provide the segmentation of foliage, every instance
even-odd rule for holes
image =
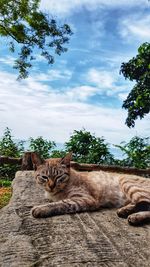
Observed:
[[[23,145],[23,141],[18,142],[18,144],[15,143],[12,138],[11,131],[7,126],[5,130],[4,129],[4,134],[1,140],[0,141],[0,155],[12,157],[21,157],[19,156],[23,153],[24,149]]]
[[[11,181],[2,179],[0,179],[0,187],[10,187],[11,185]]]
[[[53,150],[50,155],[51,158],[63,158],[66,154],[67,152],[63,150]]]
[[[35,138],[30,138],[30,142],[29,146],[32,151],[37,152],[38,152],[38,153],[41,157],[45,159],[50,157],[50,151],[56,146],[55,142],[46,140],[45,138],[44,140],[42,136],[41,136],[39,137],[38,137],[34,139]]]
[[[67,150],[68,151],[72,151],[73,153],[73,159],[78,162],[87,163],[93,163],[97,164],[104,163],[109,163],[113,160],[113,156],[109,153],[108,145],[104,143],[105,139],[103,137],[99,138],[96,137],[89,132],[84,129],[79,131],[75,130],[73,134],[70,136],[70,140],[64,144]]]
[[[39,153],[41,157],[46,158],[52,157],[53,158],[61,158],[65,156],[67,152],[72,151],[73,153],[73,160],[82,163],[90,163],[101,164],[116,165],[132,167],[143,168],[150,168],[150,138],[143,138],[136,136],[131,139],[128,143],[123,142],[119,145],[115,145],[123,152],[126,157],[125,159],[114,159],[113,155],[109,151],[108,145],[103,137],[99,138],[84,129],[77,131],[76,129],[70,137],[69,141],[65,143],[65,150],[59,150],[55,149],[56,145],[55,142],[44,139],[41,136],[36,138],[30,138],[29,146],[31,151],[35,151]],[[21,157],[24,150],[22,141],[17,144],[14,142],[9,128],[6,128],[4,132],[3,136],[0,141],[0,155],[12,157]],[[20,169],[20,166],[14,165],[4,164],[0,166],[0,187],[9,187],[11,183],[10,181],[14,178],[16,171]]]
[[[24,149],[23,145],[23,141],[18,142],[18,144],[15,143],[12,138],[11,131],[8,127],[7,127],[4,132],[4,134],[1,140],[0,141],[0,155],[11,157],[18,157],[22,156]],[[13,166],[9,164],[4,164],[0,166],[0,177],[12,179],[14,178],[15,172],[20,168],[17,165]]]
[[[126,120],[126,123],[128,127],[134,127],[135,123],[135,120],[138,118],[142,119],[144,116],[150,112],[150,43],[144,43],[139,47],[137,56],[132,58],[128,63],[122,63],[121,68],[121,72],[124,76],[125,78],[136,82],[135,86],[133,88],[126,99],[123,104],[123,108],[127,109],[128,111],[128,116]]]
[[[0,209],[7,205],[9,202],[12,195],[12,191],[11,188],[7,188],[9,187],[5,188],[0,188]]]
[[[35,51],[39,50],[41,56],[45,58],[49,64],[54,64],[54,57],[52,54],[52,52],[59,55],[68,50],[64,46],[65,43],[68,43],[69,37],[72,33],[70,27],[66,24],[58,26],[55,19],[50,19],[48,14],[43,13],[39,9],[40,0],[0,0],[0,36],[11,39],[8,44],[10,52],[14,53],[19,47],[18,58],[15,62],[14,67],[19,70],[19,78],[26,78],[28,75],[28,69],[32,67],[32,61],[36,59],[35,55]]]
[[[120,148],[125,155],[127,155],[127,158],[121,161],[120,160],[121,165],[131,166],[139,168],[145,168],[150,167],[150,144],[149,140],[150,140],[147,136],[147,138],[140,138],[142,137],[134,136],[128,143],[122,142],[121,144],[123,145],[116,145],[116,147]]]

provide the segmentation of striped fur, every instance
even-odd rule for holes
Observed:
[[[119,208],[117,212],[118,216],[121,217],[128,218],[128,222],[133,225],[138,225],[146,222],[150,222],[150,179],[142,178],[138,176],[125,174],[109,173],[101,171],[83,172],[78,172],[71,168],[70,167],[71,153],[62,159],[49,159],[43,162],[40,159],[37,155],[34,155],[32,159],[33,163],[37,168],[35,174],[36,182],[44,188],[47,196],[51,202],[47,204],[38,206],[32,208],[32,215],[37,218],[42,217],[48,217],[56,215],[69,214],[78,212],[99,210],[103,207],[109,207],[107,208],[115,207]]]

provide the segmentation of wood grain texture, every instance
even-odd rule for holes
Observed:
[[[91,164],[82,163],[78,163],[73,161],[71,161],[71,167],[79,171],[97,171],[101,170],[109,172],[115,172],[122,173],[139,175],[145,177],[150,177],[150,168],[144,169],[140,169],[132,167],[124,167],[118,166],[112,165],[114,166],[109,165]],[[4,156],[0,156],[0,165],[7,164],[17,165],[21,165],[21,169],[22,171],[27,170],[33,170],[34,168],[33,163],[32,165],[31,155],[36,154],[38,153],[34,152],[29,152],[29,151],[24,153],[22,158],[15,158]]]
[[[101,170],[109,172],[132,174],[133,174],[145,177],[150,177],[150,168],[144,169],[140,169],[133,167],[123,167],[115,165],[109,165],[91,164],[72,162],[74,161],[71,162],[71,167],[79,171],[97,171]]]
[[[77,214],[73,215],[58,216],[44,219],[35,219],[31,217],[30,210],[32,206],[45,203],[43,196],[43,191],[37,187],[34,180],[32,171],[26,171],[22,172],[18,172],[13,183],[13,196],[8,206],[0,210],[0,267],[58,267],[79,267],[77,266],[98,267],[146,267],[150,266],[150,225],[139,227],[133,227],[128,225],[127,221],[117,217],[115,210],[103,210],[98,212]]]

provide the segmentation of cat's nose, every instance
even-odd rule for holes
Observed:
[[[54,181],[53,183],[50,179],[48,182],[49,189],[50,187],[51,191],[54,187]]]

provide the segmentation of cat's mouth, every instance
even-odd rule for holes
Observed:
[[[51,187],[47,187],[46,185],[45,189],[47,192],[52,194],[55,195],[61,192],[62,190],[63,192],[64,186],[62,187],[63,186],[59,186],[55,187],[57,186]]]
[[[54,193],[55,191],[55,185],[50,185],[52,186],[46,185],[45,190],[50,193]]]

